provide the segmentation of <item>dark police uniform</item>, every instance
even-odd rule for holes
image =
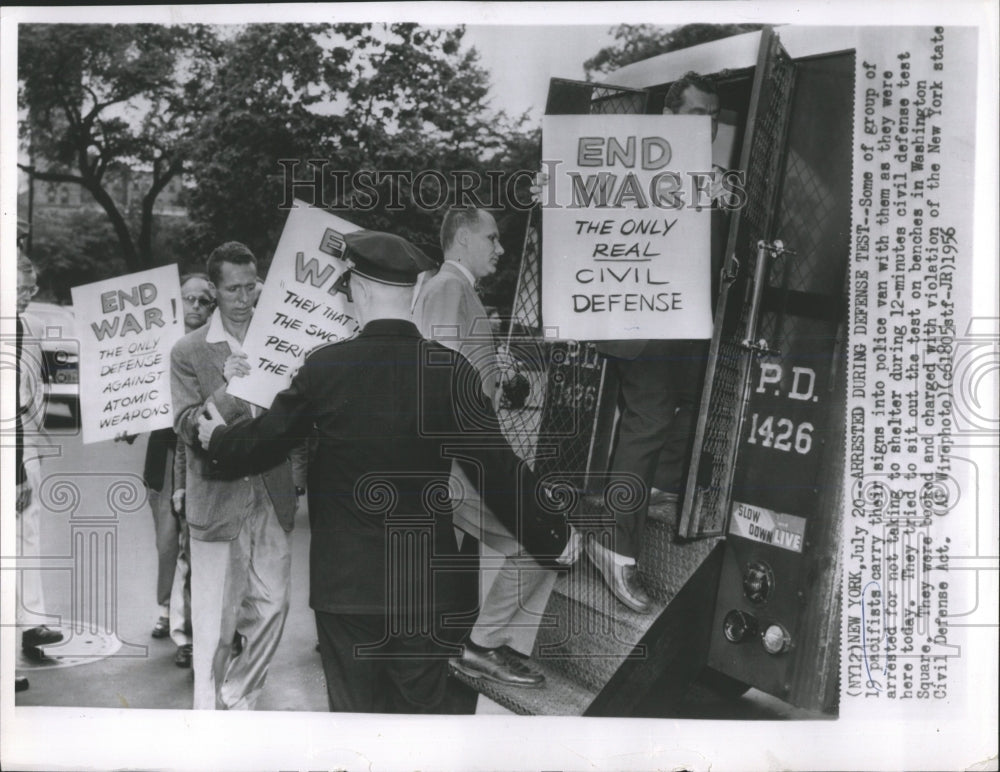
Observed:
[[[268,468],[300,439],[315,432],[316,446],[309,465],[310,559],[310,604],[315,612],[331,710],[358,712],[434,712],[444,695],[449,650],[436,634],[442,616],[462,593],[460,572],[452,571],[458,552],[447,485],[453,457],[459,458],[492,510],[509,514],[506,524],[532,554],[549,565],[563,551],[568,537],[565,521],[538,507],[534,476],[509,448],[474,368],[455,352],[422,338],[411,321],[381,318],[368,323],[355,339],[318,348],[308,356],[288,389],[279,394],[266,414],[215,430],[208,453],[215,464],[236,472]],[[358,273],[389,283],[413,282],[427,259],[404,240],[384,234],[373,240],[347,242]],[[399,273],[383,270],[383,261],[393,264]]]

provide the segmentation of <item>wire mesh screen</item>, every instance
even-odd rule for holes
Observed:
[[[541,297],[542,275],[540,231],[537,226],[537,216],[533,216],[527,230],[511,314],[511,332],[508,339],[511,361],[503,380],[499,416],[501,424],[513,448],[541,474],[567,472],[581,480],[597,462],[595,449],[601,444],[595,434],[604,395],[605,364],[592,343],[573,341],[547,341],[542,338]],[[552,79],[545,112],[549,114],[621,114],[644,113],[649,105],[649,92],[639,90],[558,79]]]
[[[756,266],[758,240],[769,238],[772,215],[780,181],[784,139],[794,73],[792,62],[776,44],[772,64],[765,76],[761,89],[747,172],[747,202],[741,213],[736,249],[743,279],[729,288],[724,303],[725,310],[710,389],[710,398],[704,403],[707,419],[700,449],[693,517],[703,533],[719,533],[724,526],[735,457],[743,390],[749,354],[740,344],[744,337],[749,305],[746,301],[747,277],[753,277]]]
[[[644,113],[648,102],[648,92],[625,90],[604,86],[595,86],[591,97],[590,114],[625,114]]]
[[[769,287],[777,291],[771,295],[770,312],[762,315],[759,333],[776,349],[781,349],[786,337],[795,333],[788,328],[789,318],[788,312],[807,311],[797,306],[808,302],[810,316],[822,315],[827,304],[831,316],[838,310],[833,303],[823,304],[823,295],[839,300],[843,273],[842,260],[837,256],[845,251],[845,233],[839,231],[837,225],[844,221],[845,203],[838,197],[829,182],[799,153],[791,148],[786,162],[785,181],[776,232],[780,233],[786,244],[794,249],[794,254],[786,253],[775,258],[769,274]],[[795,304],[796,296],[804,298],[799,304]]]

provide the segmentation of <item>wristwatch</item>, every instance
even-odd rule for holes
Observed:
[[[295,486],[295,493],[297,497],[301,497],[301,496],[305,495],[306,491],[302,486]]]

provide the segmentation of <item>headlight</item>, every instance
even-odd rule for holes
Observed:
[[[733,643],[743,643],[756,635],[758,630],[758,624],[756,619],[753,615],[743,611],[734,609],[727,613],[723,622],[723,631],[726,639]]]
[[[785,628],[779,624],[771,624],[765,631],[761,639],[764,647],[767,652],[772,655],[776,655],[786,652],[790,646],[791,642],[790,636]]]

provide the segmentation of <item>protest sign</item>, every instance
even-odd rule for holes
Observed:
[[[712,172],[710,120],[701,116],[599,115],[546,115],[543,126],[543,165],[549,176],[547,190],[543,192],[543,266],[542,303],[543,321],[548,337],[584,340],[648,338],[707,338],[711,336],[710,265],[710,220]]]
[[[80,346],[80,402],[83,442],[87,444],[110,439],[123,432],[135,434],[171,426],[173,421],[169,375],[170,348],[184,335],[183,314],[177,265],[169,265],[71,288]]]
[[[327,212],[296,201],[287,218],[254,315],[243,343],[252,369],[246,377],[232,379],[227,389],[228,393],[263,407],[269,407],[275,395],[286,388],[309,352],[320,345],[353,337],[359,329],[352,306],[344,294],[335,292],[332,287],[347,266],[343,259],[345,244],[341,235],[361,228]]]

